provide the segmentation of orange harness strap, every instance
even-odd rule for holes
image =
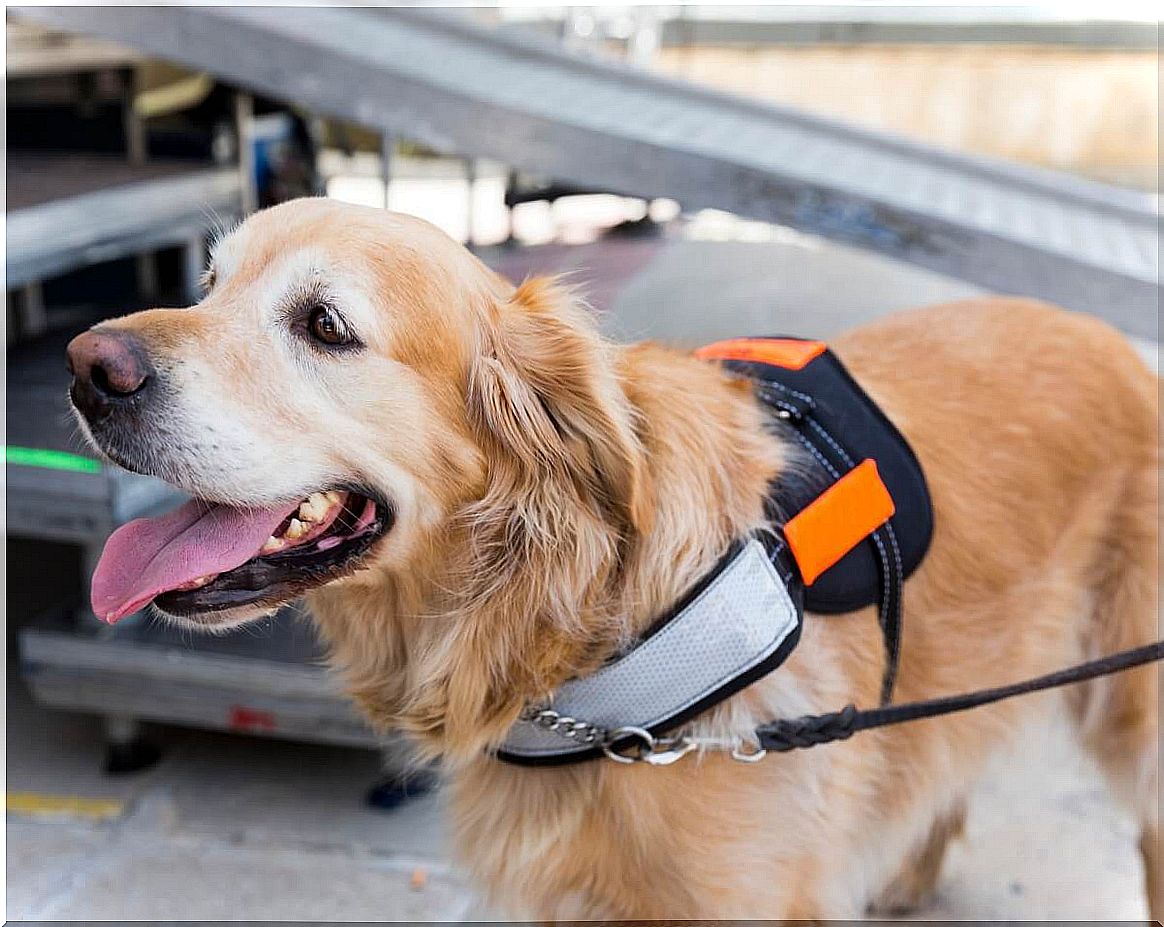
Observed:
[[[718,359],[764,363],[792,370],[800,370],[826,350],[825,342],[788,339],[756,338],[739,338],[716,342],[702,347],[693,352],[695,357],[706,360]]]
[[[848,472],[785,524],[784,534],[800,569],[804,583],[809,585],[894,514],[895,505],[878,472],[876,462],[870,457]]]

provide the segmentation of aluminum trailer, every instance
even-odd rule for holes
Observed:
[[[250,634],[200,638],[142,617],[109,628],[93,622],[78,627],[67,614],[50,613],[20,634],[22,674],[37,699],[44,704],[99,714],[104,718],[111,746],[130,747],[137,735],[136,722],[143,720],[346,746],[373,747],[380,743],[339,688],[338,680],[323,668],[321,654],[310,629],[292,613],[281,614]]]

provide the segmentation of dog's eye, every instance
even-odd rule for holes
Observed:
[[[356,340],[337,313],[328,306],[318,306],[311,310],[308,319],[307,329],[313,339],[327,346],[342,346],[355,344]]]

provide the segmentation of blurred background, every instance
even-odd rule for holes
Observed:
[[[6,24],[6,331],[8,918],[18,919],[481,919],[491,916],[451,863],[438,782],[428,771],[403,779],[404,746],[375,741],[323,670],[308,623],[290,611],[258,629],[210,639],[177,633],[142,615],[105,628],[87,610],[87,577],[106,535],[124,521],[178,504],[174,490],[96,461],[68,417],[63,344],[96,320],[149,306],[182,306],[198,299],[207,241],[258,207],[314,193],[414,213],[435,222],[508,277],[566,271],[583,286],[610,336],[693,345],[719,336],[777,332],[823,337],[896,309],[987,292],[1029,294],[1100,315],[1126,331],[1159,367],[1159,26],[1154,4],[1081,2],[1063,10],[1045,6],[499,6],[473,9],[84,7],[9,9]],[[1082,920],[1145,918],[1133,829],[1110,804],[1094,774],[1051,734],[1040,733],[986,781],[925,918]]]

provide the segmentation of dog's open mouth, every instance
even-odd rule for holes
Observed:
[[[268,508],[240,508],[194,500],[167,516],[130,521],[110,536],[92,579],[92,610],[111,624],[152,602],[167,613],[183,616],[251,605],[279,604],[352,570],[363,553],[392,525],[391,509],[381,501],[347,488],[310,493],[306,499]]]

